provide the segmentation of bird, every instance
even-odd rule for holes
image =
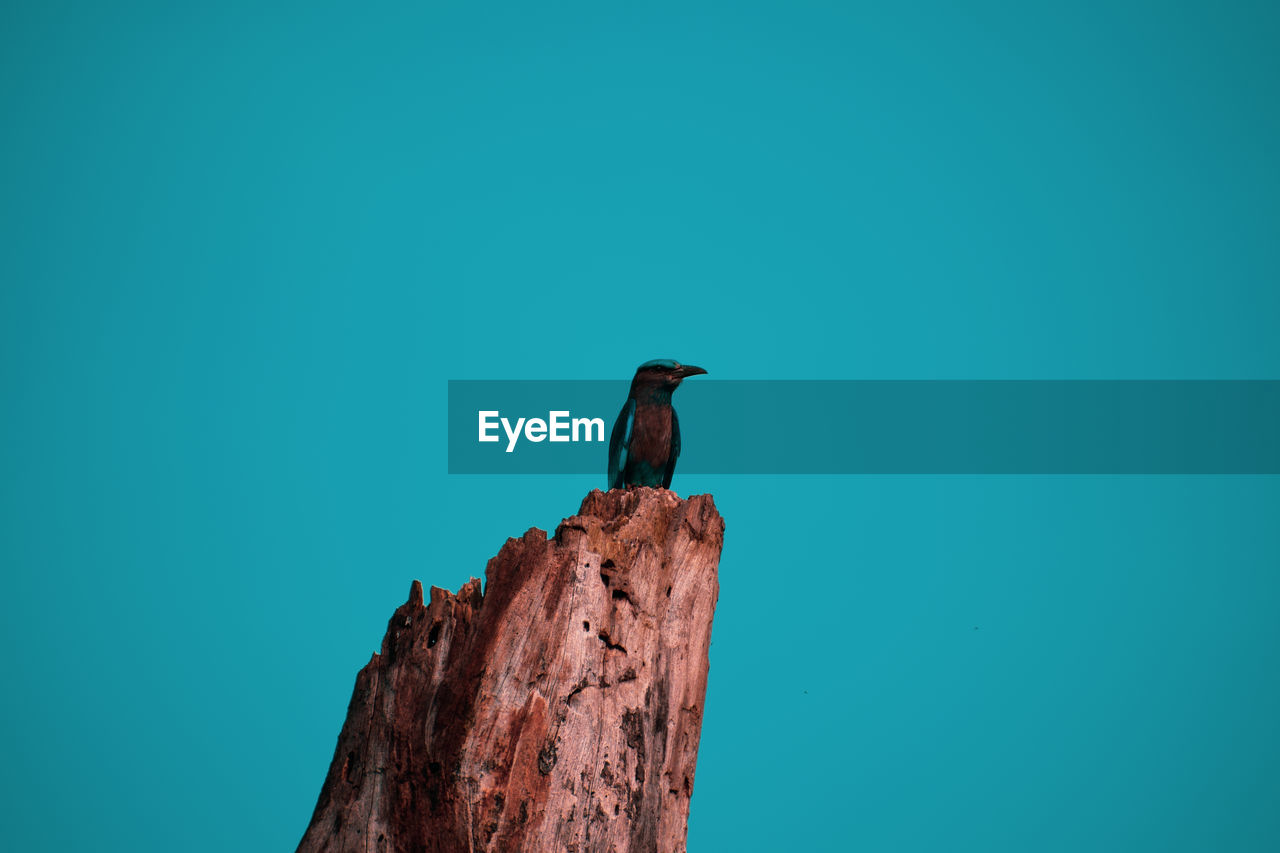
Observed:
[[[708,373],[705,369],[668,359],[655,359],[640,365],[633,378],[628,397],[614,425],[609,443],[608,476],[608,489],[642,486],[669,488],[681,447],[678,419],[671,403],[671,395],[686,377]]]

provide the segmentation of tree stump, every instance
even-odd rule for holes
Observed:
[[[418,580],[391,619],[381,649],[359,673],[343,729],[300,853],[367,851],[453,853],[532,851],[555,853],[684,851],[708,671],[708,657],[724,525],[709,494],[682,500],[664,489],[591,491],[576,516],[563,520],[550,540],[539,528],[507,542],[487,566],[485,590],[474,577],[455,594],[433,587],[426,605]]]

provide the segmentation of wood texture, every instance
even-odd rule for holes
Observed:
[[[487,566],[485,592],[474,577],[455,594],[433,587],[426,604],[418,581],[389,623],[381,650],[359,674],[334,757],[311,822],[298,849],[302,853],[363,851],[629,853],[684,851],[708,671],[708,656],[724,525],[709,494],[683,500],[661,488],[589,493],[577,515],[563,521],[551,539],[537,528],[507,542]]]

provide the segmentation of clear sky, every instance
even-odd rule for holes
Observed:
[[[451,378],[625,378],[645,359],[674,356],[726,378],[1280,378],[1280,15],[1267,3],[411,3],[52,3],[0,7],[0,555],[4,749],[0,834],[15,851],[292,850],[310,817],[355,680],[413,579],[456,589],[511,536],[571,514],[600,477],[448,477],[444,383]],[[677,492],[713,492],[727,525],[707,710],[689,834],[695,851],[1280,850],[1280,578],[1280,480],[1273,477],[680,477]]]

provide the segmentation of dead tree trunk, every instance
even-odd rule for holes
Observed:
[[[549,853],[684,851],[708,670],[708,655],[724,525],[709,494],[682,500],[666,489],[590,492],[577,515],[562,522],[551,540],[538,528],[507,542],[487,566],[485,591],[474,577],[455,594],[434,587],[426,605],[418,581],[391,619],[381,649],[358,675],[345,724],[300,853],[534,851]]]

